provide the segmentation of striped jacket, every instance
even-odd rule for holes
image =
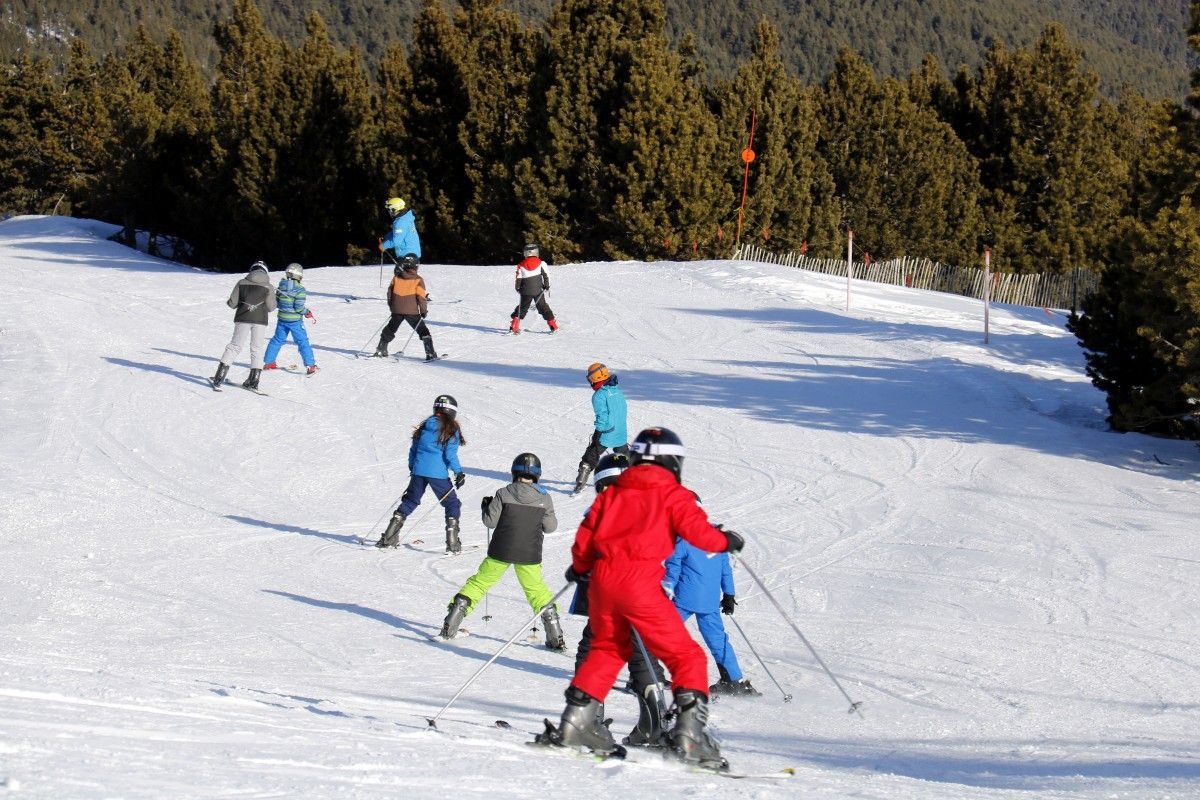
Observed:
[[[281,281],[276,290],[276,297],[279,320],[287,322],[299,320],[306,314],[306,291],[300,282],[287,278]]]

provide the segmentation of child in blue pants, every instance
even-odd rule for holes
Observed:
[[[677,542],[673,555],[667,560],[663,588],[671,595],[675,606],[685,623],[694,614],[704,642],[717,664],[720,680],[709,688],[710,694],[761,695],[743,675],[721,619],[721,613],[732,614],[736,605],[734,582],[728,553],[709,553],[692,545],[681,538]]]
[[[317,371],[314,354],[305,329],[303,320],[313,318],[312,312],[306,308],[306,291],[302,284],[303,270],[300,264],[293,263],[288,265],[285,274],[285,279],[281,281],[276,291],[278,314],[276,330],[266,349],[264,369],[277,369],[276,359],[280,350],[287,340],[289,333],[299,349],[302,359],[310,375]]]

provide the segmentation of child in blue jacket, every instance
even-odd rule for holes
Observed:
[[[602,454],[607,450],[628,455],[627,421],[627,402],[618,384],[617,374],[611,373],[604,363],[597,362],[589,365],[586,377],[593,390],[591,401],[595,417],[592,436],[581,459],[573,492],[579,495],[587,485],[588,477],[595,468]]]
[[[718,667],[720,681],[710,687],[710,694],[761,695],[743,675],[721,619],[721,613],[732,615],[736,606],[736,595],[730,560],[728,553],[709,553],[694,546],[680,538],[671,557],[667,560],[663,587],[670,595],[685,624],[694,613],[701,634]]]
[[[466,477],[457,458],[458,448],[466,443],[456,418],[457,406],[455,399],[449,395],[439,395],[434,402],[433,414],[414,430],[408,456],[408,463],[411,476],[400,505],[394,514],[385,532],[375,546],[382,548],[399,546],[399,532],[407,518],[420,503],[426,487],[432,489],[445,510],[446,520],[446,553],[457,553],[462,550],[459,536],[461,504],[455,490],[463,486]],[[453,484],[449,478],[453,474]]]

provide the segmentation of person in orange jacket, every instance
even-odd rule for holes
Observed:
[[[388,345],[394,338],[401,323],[406,322],[414,329],[424,345],[426,362],[437,359],[438,355],[434,348],[431,334],[424,320],[428,312],[428,295],[423,278],[418,275],[418,265],[416,256],[404,256],[394,269],[394,277],[388,289],[387,296],[391,317],[383,329],[374,357],[388,357]]]

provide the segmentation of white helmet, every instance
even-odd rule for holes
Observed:
[[[297,281],[301,281],[303,277],[303,269],[301,265],[293,262],[288,265],[285,270],[285,277]]]

